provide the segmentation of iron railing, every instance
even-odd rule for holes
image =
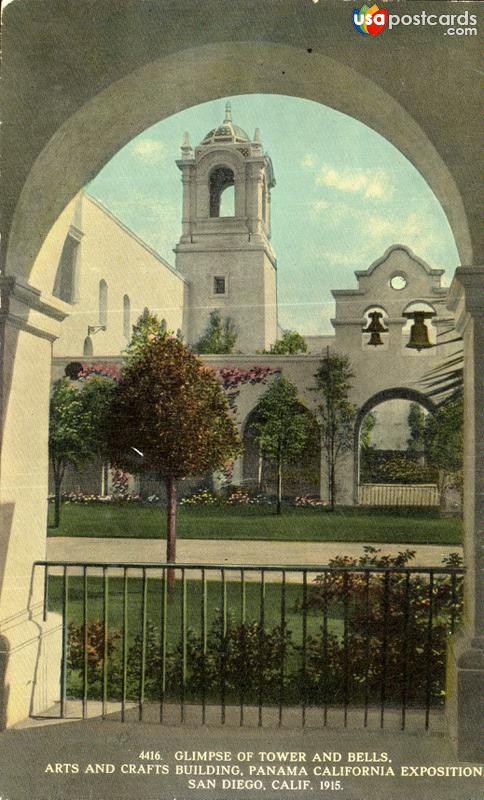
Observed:
[[[116,712],[122,720],[150,718],[165,722],[167,710],[177,709],[181,723],[195,707],[203,725],[216,706],[221,724],[236,710],[238,724],[243,725],[249,715],[261,727],[269,718],[279,725],[294,724],[296,711],[302,727],[311,713],[311,724],[325,726],[337,710],[344,727],[357,716],[365,728],[372,719],[383,729],[388,713],[397,714],[399,728],[405,729],[409,712],[429,728],[431,713],[443,705],[446,643],[461,617],[464,568],[332,565],[309,566],[37,562],[34,567],[44,571],[44,618],[50,610],[61,614],[62,647],[58,717],[89,716],[95,707],[103,718]]]

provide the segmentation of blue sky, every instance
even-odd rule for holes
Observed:
[[[446,269],[447,283],[459,261],[454,240],[443,210],[422,176],[395,147],[369,128],[350,117],[311,101],[276,95],[242,95],[201,104],[166,119],[149,128],[119,151],[88,186],[88,191],[106,205],[116,216],[174,265],[173,248],[181,234],[181,175],[176,164],[184,131],[188,131],[194,147],[208,131],[223,120],[226,99],[231,99],[233,120],[252,137],[256,127],[260,127],[264,146],[273,161],[277,184],[272,193],[272,242],[278,261],[279,324],[307,334],[331,333],[330,319],[334,310],[330,289],[355,287],[354,270],[366,268],[393,243],[405,244],[432,266]]]

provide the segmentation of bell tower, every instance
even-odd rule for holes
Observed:
[[[183,192],[182,234],[175,249],[177,270],[189,280],[187,335],[189,344],[196,344],[206,329],[211,311],[218,309],[223,319],[230,316],[239,334],[234,350],[248,353],[268,349],[277,337],[276,259],[270,243],[270,195],[275,183],[271,159],[263,150],[259,129],[251,140],[242,129],[232,123],[231,103],[227,103],[223,123],[207,134],[199,145],[193,149],[186,132],[181,149],[182,157],[176,162],[182,174]]]

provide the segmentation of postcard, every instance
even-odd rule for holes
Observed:
[[[482,600],[479,545],[483,383],[481,374],[484,270],[480,248],[479,76],[483,19],[481,2],[385,0],[360,4],[337,0],[79,0],[10,0],[3,8],[3,222],[1,278],[2,415],[0,577],[0,800],[289,800],[293,798],[476,800],[482,796]]]

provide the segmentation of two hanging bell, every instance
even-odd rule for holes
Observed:
[[[433,345],[430,341],[429,336],[429,332],[424,320],[429,319],[435,316],[435,312],[416,311],[412,312],[404,312],[403,316],[414,321],[411,327],[409,340],[406,347],[411,349],[415,349],[420,352],[420,350],[433,347]]]
[[[370,338],[367,344],[373,346],[377,346],[384,345],[380,335],[382,333],[386,333],[389,331],[383,325],[381,321],[383,314],[377,311],[373,311],[368,314],[370,321],[367,327],[363,329],[363,333],[370,333]]]

